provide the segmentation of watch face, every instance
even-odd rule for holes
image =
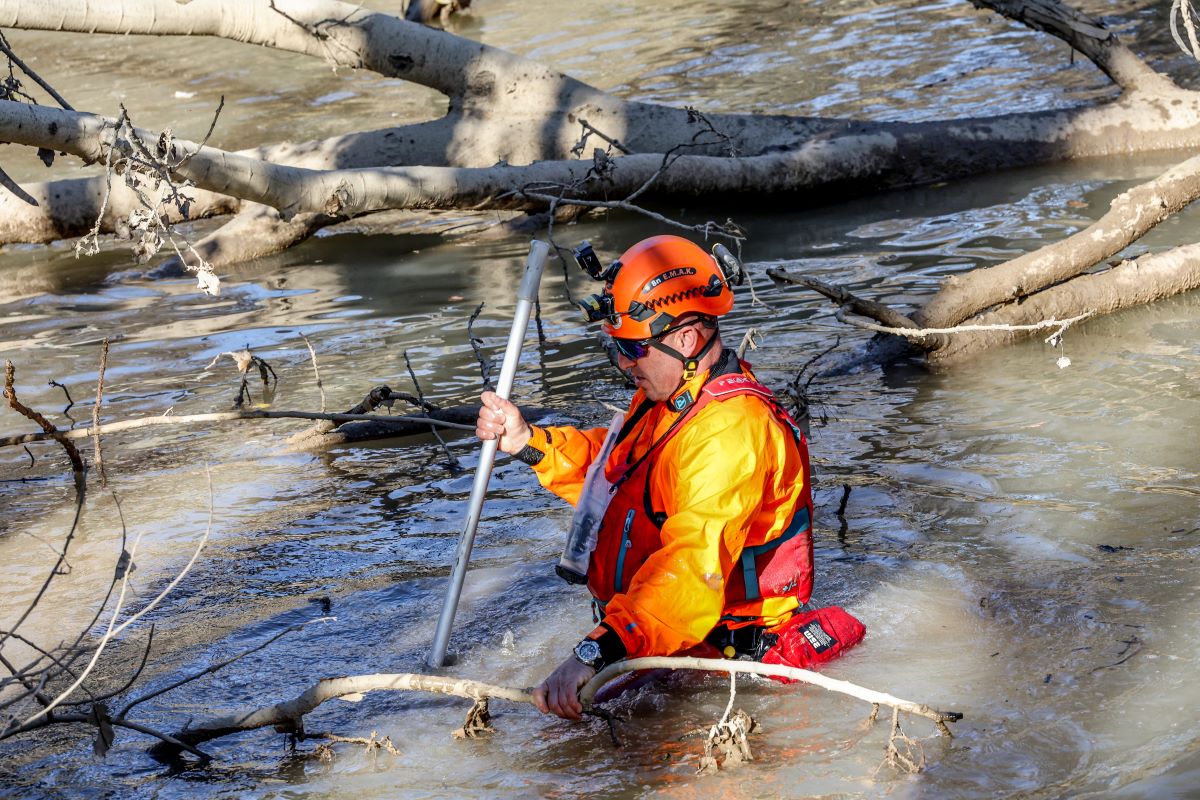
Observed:
[[[585,639],[578,644],[574,650],[577,659],[590,666],[594,666],[601,656],[600,646],[593,640],[589,639]]]

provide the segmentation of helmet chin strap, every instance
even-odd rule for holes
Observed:
[[[700,350],[693,356],[687,356],[659,341],[651,342],[650,346],[661,351],[682,362],[684,368],[682,376],[674,391],[676,391],[697,374],[700,360],[710,351],[717,341],[718,337],[715,330]]]

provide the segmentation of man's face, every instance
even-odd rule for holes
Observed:
[[[631,374],[637,387],[643,390],[647,398],[654,402],[660,402],[668,399],[679,384],[683,374],[683,362],[651,346],[643,357],[633,360],[618,351],[617,365]],[[676,329],[661,339],[663,343],[683,353],[690,353],[697,335],[691,326]]]

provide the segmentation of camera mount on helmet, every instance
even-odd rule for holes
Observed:
[[[606,268],[602,264],[589,241],[583,240],[577,248],[572,253],[578,265],[594,280],[609,282],[614,278],[621,265],[619,261],[615,262]]]
[[[724,245],[717,243],[712,248],[713,256],[721,271],[727,285],[740,285],[744,282],[746,275],[745,269],[737,257],[732,254]]]

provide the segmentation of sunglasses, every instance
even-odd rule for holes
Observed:
[[[620,354],[633,361],[643,358],[649,351],[652,345],[672,332],[683,328],[701,323],[702,320],[693,318],[667,329],[655,336],[641,340],[612,337],[612,342]]]
[[[620,354],[626,358],[633,361],[641,359],[649,352],[651,345],[657,339],[653,338],[640,340],[628,339],[624,339],[613,337],[612,342]]]

